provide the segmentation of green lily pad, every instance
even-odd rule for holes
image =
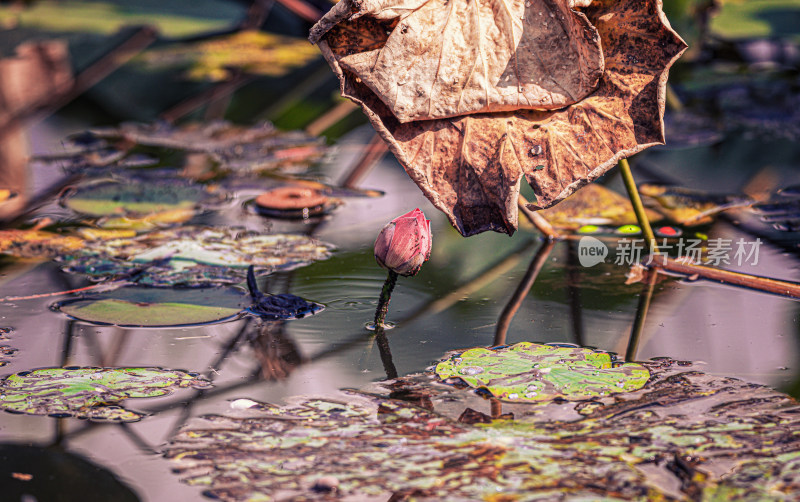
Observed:
[[[218,201],[219,197],[212,195],[203,186],[169,182],[124,180],[107,180],[86,184],[67,194],[61,201],[62,205],[76,212],[94,217],[109,216],[142,215],[195,208],[204,203]]]
[[[614,363],[608,353],[582,348],[561,347],[523,342],[512,346],[495,349],[474,348],[439,363],[434,370],[441,379],[458,378],[471,387],[484,389],[500,400],[523,402],[540,402],[561,398],[569,400],[581,400],[613,393],[628,392],[642,388],[650,377],[649,371],[643,366],[633,363]]]
[[[124,399],[154,397],[167,395],[179,388],[193,388],[200,389],[210,387],[211,383],[196,374],[178,370],[167,370],[156,368],[88,368],[69,367],[65,368],[46,368],[24,371],[5,377],[0,383],[0,408],[8,412],[37,415],[131,422],[140,420],[145,414],[125,409],[120,404]]]
[[[255,265],[257,275],[264,275],[277,271],[291,270],[329,257],[334,246],[304,236],[285,234],[265,234],[233,228],[187,227],[160,230],[134,237],[88,242],[82,251],[61,256],[66,271],[88,275],[92,280],[106,280],[136,273],[128,279],[141,285],[160,286],[193,286],[243,283],[246,277],[247,266]]]
[[[195,288],[187,289],[170,289],[133,286],[120,289],[83,298],[67,300],[56,304],[52,307],[75,319],[99,325],[114,325],[124,327],[174,327],[213,323],[227,320],[237,317],[250,303],[249,297],[242,289],[230,287]]]

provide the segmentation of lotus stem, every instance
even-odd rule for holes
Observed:
[[[377,308],[375,314],[374,325],[376,330],[382,330],[385,325],[385,319],[388,312],[388,307],[390,300],[391,294],[395,286],[398,275],[396,272],[390,270],[381,292]]]
[[[658,249],[652,229],[636,185],[627,159],[624,158],[619,160],[619,166],[622,177],[636,216],[646,240],[646,245],[650,253],[657,253]]]
[[[558,233],[546,219],[537,212],[533,211],[527,207],[528,202],[523,195],[518,195],[518,208],[534,226],[535,228],[550,240],[554,240],[561,239],[562,236]]]

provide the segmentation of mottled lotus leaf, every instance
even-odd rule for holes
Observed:
[[[307,165],[319,159],[327,150],[323,139],[309,135],[301,131],[279,131],[268,123],[257,124],[249,128],[235,125],[224,121],[213,121],[204,123],[191,123],[178,127],[165,123],[140,124],[136,123],[123,124],[115,128],[93,130],[91,134],[97,137],[134,143],[139,145],[183,151],[188,153],[185,170],[192,171],[192,164],[200,164],[201,171],[212,165],[214,170],[246,174],[259,172],[287,165]]]
[[[704,374],[661,361],[646,363],[655,376],[646,386],[623,396],[610,395],[576,403],[545,402],[537,404],[502,403],[501,420],[483,419],[475,425],[456,421],[467,399],[489,413],[490,403],[471,392],[432,381],[423,374],[381,384],[382,390],[369,394],[348,393],[338,399],[300,399],[285,407],[258,403],[238,416],[206,416],[188,425],[173,438],[165,452],[184,482],[205,488],[205,495],[227,501],[287,499],[304,500],[356,499],[361,500],[578,500],[699,500],[704,493],[712,500],[727,500],[724,494],[736,494],[735,500],[789,500],[798,490],[800,438],[796,432],[800,421],[796,400],[766,387]]]
[[[643,366],[633,363],[615,363],[607,352],[582,348],[562,347],[524,342],[510,346],[494,349],[474,348],[440,362],[434,371],[441,379],[458,378],[472,387],[484,389],[500,400],[538,402],[561,398],[572,400],[580,400],[612,393],[627,392],[641,388],[648,380],[651,374]]]
[[[20,258],[40,258],[49,259],[64,253],[70,252],[80,249],[84,246],[84,240],[78,237],[61,235],[39,230],[25,230],[9,229],[0,231],[0,254],[5,254]]]
[[[19,372],[6,377],[0,383],[0,409],[11,412],[35,415],[66,416],[96,420],[111,420],[127,422],[140,420],[144,414],[122,408],[120,404],[124,399],[164,396],[179,388],[190,387],[200,389],[209,387],[211,383],[196,374],[178,370],[167,370],[156,368],[87,368],[70,367],[66,368],[45,368]]]
[[[367,15],[356,17],[346,8],[351,2],[339,4],[312,31],[311,41],[318,41],[321,51],[339,77],[343,95],[360,104],[370,121],[411,177],[435,206],[444,212],[464,236],[488,230],[513,233],[517,226],[519,187],[524,176],[531,185],[536,197],[530,207],[534,209],[546,208],[562,200],[587,183],[601,176],[623,158],[664,141],[662,120],[668,69],[687,46],[669,26],[661,8],[661,0],[621,0],[571,3],[587,7],[581,11],[600,36],[605,68],[596,91],[574,104],[555,111],[520,109],[509,111],[460,115],[444,119],[434,118],[403,123],[369,86],[341,62],[357,53],[365,54],[385,48],[397,27],[387,13],[381,20]],[[435,59],[421,56],[419,64],[435,74],[438,65],[428,63]],[[474,41],[460,41],[460,48]],[[509,67],[513,67],[516,60],[509,60]]]
[[[152,180],[148,181],[138,180],[104,180],[91,182],[73,189],[61,199],[61,204],[76,212],[91,216],[113,216],[117,218],[106,220],[106,228],[118,228],[125,225],[123,218],[129,215],[132,219],[131,226],[145,215],[150,215],[152,224],[163,223],[181,222],[186,220],[186,213],[204,204],[219,202],[221,196],[211,193],[201,185]]]
[[[176,67],[187,67],[186,76],[193,80],[204,80],[219,81],[231,78],[231,70],[235,69],[248,74],[271,76],[282,76],[318,57],[318,52],[306,40],[258,31],[241,31],[233,34],[193,43],[177,45],[173,44],[168,48],[152,49],[143,54],[139,59],[151,68]]]
[[[680,187],[652,184],[641,184],[639,188],[640,193],[647,199],[654,202],[656,208],[674,222],[688,226],[711,223],[713,215],[728,209],[749,206],[755,201],[745,195],[719,194],[712,194],[704,191]]]
[[[541,215],[553,226],[559,229],[576,230],[584,225],[610,225],[617,226],[637,223],[637,219],[629,199],[596,183],[591,183],[581,190],[574,193],[556,206],[540,211]],[[647,209],[647,214],[651,221],[656,221],[661,218],[659,214]]]
[[[319,399],[304,400],[289,406],[256,405],[248,411],[249,418],[208,416],[185,428],[173,438],[164,455],[174,462],[174,471],[189,485],[204,487],[206,496],[230,501],[287,499],[306,500],[352,499],[357,500],[490,500],[499,493],[513,500],[525,493],[525,500],[551,500],[561,490],[574,495],[591,496],[591,489],[578,486],[562,487],[552,474],[563,468],[562,473],[579,474],[576,462],[547,465],[564,454],[532,441],[523,459],[507,457],[521,438],[511,435],[495,436],[490,432],[451,421],[436,414],[401,401],[350,396],[342,401]],[[625,464],[597,470],[614,472],[630,484],[644,484],[643,476]]]
[[[245,292],[238,288],[223,287],[203,288],[183,288],[171,289],[131,286],[75,299],[66,300],[56,304],[52,307],[78,320],[101,325],[115,325],[125,327],[165,327],[195,325],[222,321],[236,317],[249,305],[249,299]]]
[[[128,279],[142,285],[168,286],[183,285],[235,284],[244,282],[248,265],[255,265],[257,275],[263,275],[277,271],[291,270],[329,257],[334,246],[304,236],[285,234],[266,234],[228,227],[186,227],[158,230],[130,238],[121,238],[104,241],[91,241],[79,252],[62,255],[59,259],[64,263],[66,271],[88,275],[92,280],[101,280],[128,275]]]

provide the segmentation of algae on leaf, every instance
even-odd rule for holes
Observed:
[[[211,383],[196,374],[178,370],[167,370],[156,368],[90,368],[69,367],[65,368],[45,368],[19,372],[6,377],[0,383],[0,409],[11,412],[33,415],[48,415],[58,417],[72,417],[96,420],[108,420],[126,422],[138,421],[146,415],[122,408],[121,403],[124,399],[164,396],[179,388],[190,387],[200,389],[209,387]]]
[[[25,230],[7,229],[9,230],[0,230],[0,254],[6,254],[19,258],[50,259],[64,253],[73,252],[80,249],[85,245],[84,240],[78,237],[61,235],[35,229]]]
[[[493,349],[473,348],[437,364],[435,371],[440,378],[458,378],[470,386],[487,390],[493,396],[505,401],[533,402],[548,401],[558,398],[577,400],[640,389],[648,381],[650,374],[646,368],[636,363],[615,363],[609,353],[590,349],[552,346],[522,342],[512,346]]]
[[[220,284],[236,284],[244,282],[248,265],[255,265],[257,276],[279,271],[291,270],[329,257],[334,246],[304,236],[288,234],[267,234],[227,227],[187,227],[159,230],[133,237],[89,242],[84,250],[60,256],[66,271],[88,275],[92,280],[105,280],[127,275],[131,281],[141,285],[162,286],[196,286]]]

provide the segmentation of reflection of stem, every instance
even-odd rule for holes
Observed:
[[[637,357],[637,350],[653,294],[658,274],[655,270],[651,270],[647,275],[647,280],[640,295],[632,330],[625,356],[625,361],[634,361]]]
[[[508,329],[513,318],[520,306],[523,300],[528,293],[540,271],[548,257],[554,245],[554,241],[549,240],[544,242],[535,255],[522,280],[502,312],[498,321],[493,345],[501,345],[505,344],[506,336]]]
[[[398,377],[398,373],[394,365],[388,340],[382,327],[376,327],[376,340],[382,362],[388,379],[393,379]]]
[[[498,399],[492,398],[490,402],[490,410],[491,418],[498,419],[502,414],[502,403]]]
[[[378,305],[375,314],[374,325],[376,330],[385,326],[385,319],[388,312],[388,307],[390,300],[391,294],[395,286],[398,275],[396,272],[390,270],[381,292]]]
[[[638,221],[646,240],[646,245],[651,253],[657,253],[658,249],[652,229],[644,208],[627,159],[622,158],[619,162],[620,172]]]
[[[573,331],[574,341],[577,345],[584,345],[581,297],[580,295],[581,289],[578,285],[580,282],[580,268],[578,260],[578,252],[574,241],[567,241],[567,294],[570,306],[570,311]]]
[[[61,365],[62,367],[69,366],[70,355],[72,350],[72,342],[74,337],[75,323],[74,319],[66,321],[64,333],[65,335],[62,351]]]
[[[531,239],[507,255],[502,259],[479,273],[471,279],[445,295],[430,303],[425,304],[405,318],[397,323],[397,325],[409,323],[424,315],[436,315],[491,283],[517,265],[524,253],[535,244],[536,239]]]

